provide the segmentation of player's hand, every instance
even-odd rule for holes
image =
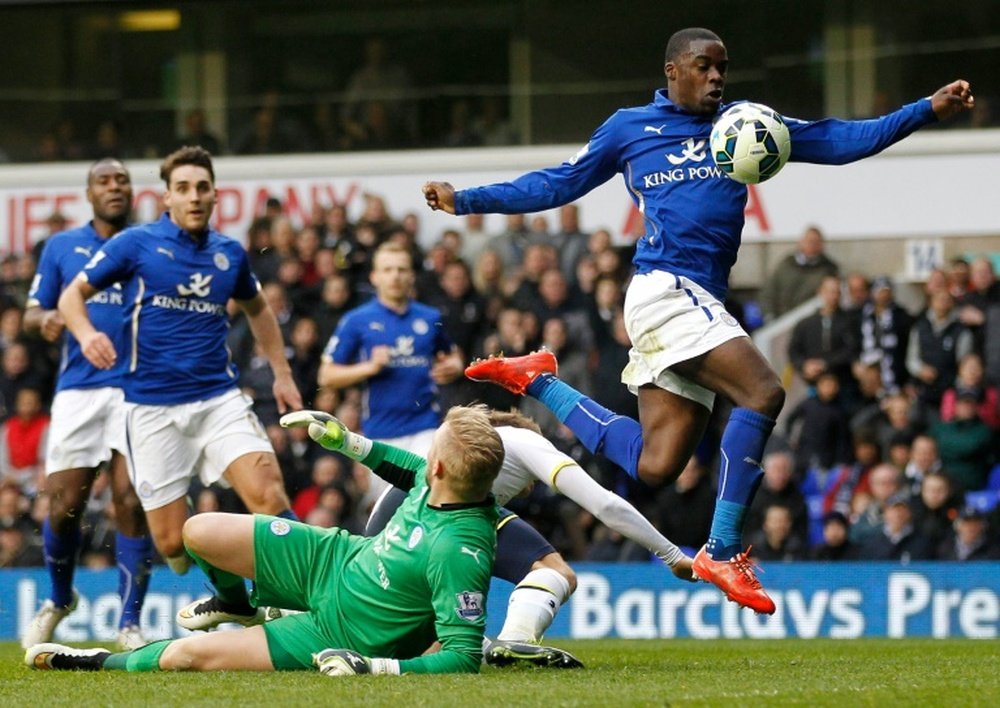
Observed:
[[[301,410],[283,415],[279,422],[283,428],[307,428],[309,436],[324,448],[334,451],[342,450],[348,429],[339,419],[323,411],[307,410]]]
[[[291,375],[276,375],[272,389],[279,413],[283,414],[289,410],[296,410],[301,408],[303,404],[301,395]]]
[[[115,364],[117,357],[114,347],[110,339],[103,332],[95,331],[81,338],[80,343],[81,351],[87,360],[97,368],[104,370],[109,369]]]
[[[434,211],[440,210],[450,214],[455,214],[455,206],[454,202],[455,194],[455,189],[449,182],[438,182],[432,181],[424,184],[422,189],[427,205]]]
[[[430,376],[434,383],[440,385],[448,384],[460,377],[464,371],[464,365],[462,361],[458,356],[448,353],[439,352],[435,357],[435,361],[431,367],[430,372]]]
[[[50,342],[57,342],[65,328],[65,323],[60,313],[56,310],[50,310],[45,312],[42,318],[40,328],[40,333],[43,338]]]
[[[337,649],[327,648],[313,655],[313,663],[323,675],[335,677],[368,674],[372,673],[370,661],[359,653],[348,649]]]
[[[379,373],[384,368],[391,362],[392,354],[392,349],[387,345],[378,345],[371,348],[369,363],[375,368],[375,373]]]
[[[932,109],[939,120],[944,120],[952,117],[962,111],[972,109],[975,104],[974,98],[968,81],[962,80],[957,80],[936,91],[931,97]]]

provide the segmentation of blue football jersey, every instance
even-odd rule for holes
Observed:
[[[327,345],[323,355],[337,364],[347,365],[370,359],[372,347],[385,344],[391,348],[391,360],[378,375],[368,379],[364,398],[363,427],[366,436],[377,439],[389,439],[437,427],[442,419],[436,400],[437,388],[429,376],[436,354],[451,352],[454,345],[446,333],[439,310],[411,300],[405,314],[399,314],[374,299],[345,314]]]
[[[99,288],[121,281],[125,289],[128,345],[122,384],[127,401],[155,405],[171,405],[209,399],[236,387],[238,373],[225,342],[229,326],[226,305],[229,299],[250,300],[259,293],[259,283],[251,271],[245,251],[238,242],[212,230],[196,240],[165,216],[153,224],[129,228],[110,240],[82,270],[90,285]]]
[[[61,293],[90,260],[107,242],[94,228],[92,223],[54,235],[46,241],[28,297],[28,306],[38,306],[45,310],[56,309]],[[86,389],[110,386],[120,386],[123,362],[121,358],[110,370],[97,369],[85,358],[75,337],[67,329],[63,335],[60,368],[55,390]],[[120,353],[126,351],[124,320],[124,300],[122,286],[116,283],[97,293],[87,301],[87,310],[94,327],[108,336]]]
[[[695,115],[673,105],[662,88],[648,105],[618,110],[594,132],[586,146],[561,166],[531,172],[508,182],[461,190],[455,194],[456,213],[526,213],[553,208],[571,202],[620,173],[645,222],[645,234],[638,240],[634,263],[638,273],[661,270],[688,277],[720,299],[725,299],[730,269],[735,262],[741,240],[748,187],[726,177],[715,165],[709,150],[709,137],[715,116]],[[929,99],[922,99],[878,119],[851,121],[832,119],[805,121],[786,117],[791,139],[790,161],[842,165],[877,153],[923,126],[936,121]],[[720,113],[733,104],[719,106]]]

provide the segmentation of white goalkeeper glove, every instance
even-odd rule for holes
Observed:
[[[309,436],[323,447],[329,450],[340,452],[353,459],[360,460],[367,456],[371,450],[372,445],[370,440],[361,435],[352,432],[337,418],[325,412],[310,410],[302,410],[283,415],[280,420],[280,426],[287,428],[307,428]]]
[[[313,663],[323,675],[333,677],[372,674],[400,674],[398,661],[390,659],[369,659],[355,651],[347,649],[335,649],[329,648],[313,655]]]

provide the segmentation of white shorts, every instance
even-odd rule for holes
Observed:
[[[273,453],[273,448],[252,407],[252,401],[239,390],[235,389],[219,396],[203,401],[167,406],[125,403],[129,472],[143,508],[147,511],[162,507],[186,495],[192,478],[198,476],[206,486],[219,481],[231,463],[245,454],[257,452]]]
[[[635,394],[641,385],[652,384],[712,409],[715,396],[713,392],[669,370],[671,366],[704,354],[735,338],[748,336],[733,316],[726,311],[722,303],[690,279],[662,271],[633,276],[628,288],[624,304],[624,321],[632,346],[629,353],[629,362],[622,373],[622,381]]]
[[[72,389],[60,391],[55,395],[51,408],[51,420],[48,437],[45,468],[47,475],[67,470],[93,468],[110,460],[112,450],[125,451],[124,399],[122,390],[114,386],[92,389]]]

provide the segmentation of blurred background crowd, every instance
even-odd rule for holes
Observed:
[[[1000,559],[1000,393],[1000,289],[989,257],[957,258],[929,275],[918,308],[900,305],[896,284],[880,273],[842,272],[826,251],[821,229],[812,226],[801,235],[796,251],[777,264],[759,293],[729,300],[730,311],[750,331],[817,296],[817,306],[797,319],[789,341],[786,383],[797,379],[808,395],[784,413],[763,463],[765,477],[747,525],[747,538],[762,561],[813,559],[942,560]],[[246,241],[251,262],[283,330],[287,355],[307,407],[328,411],[362,431],[360,391],[320,389],[316,382],[321,353],[342,315],[374,295],[368,276],[375,248],[394,241],[410,251],[417,276],[415,298],[440,309],[449,334],[468,361],[498,352],[512,357],[545,346],[558,354],[561,378],[613,410],[636,417],[636,400],[619,381],[629,345],[622,318],[622,297],[631,272],[630,248],[618,246],[610,231],[581,232],[577,205],[564,206],[552,221],[544,215],[510,215],[502,232],[484,233],[482,217],[468,216],[440,234],[422,234],[419,213],[389,214],[384,197],[367,193],[361,218],[350,222],[343,206],[316,207],[309,223],[296,225],[275,198],[252,223]],[[0,273],[0,566],[41,565],[40,524],[47,511],[43,468],[49,404],[58,367],[59,348],[22,332],[23,308],[42,241],[33,254],[3,258]],[[679,480],[652,490],[582,448],[570,432],[534,400],[514,396],[495,386],[460,380],[439,389],[441,407],[478,400],[499,408],[517,407],[537,419],[547,437],[605,485],[631,500],[671,541],[695,549],[707,538],[715,497],[719,424],[714,424]],[[299,431],[280,429],[267,359],[254,349],[246,320],[233,308],[229,346],[241,373],[240,385],[253,399],[279,457],[295,512],[308,523],[362,530],[366,512],[368,476],[357,465],[314,444]],[[508,506],[538,527],[569,560],[648,561],[649,552],[618,536],[569,501],[540,485]],[[102,474],[87,512],[85,565],[102,568],[113,563],[114,517]],[[240,502],[229,490],[194,487],[190,494],[195,510],[239,510]],[[713,419],[722,423],[729,412],[719,400]],[[61,229],[60,216],[52,215],[51,230]]]

